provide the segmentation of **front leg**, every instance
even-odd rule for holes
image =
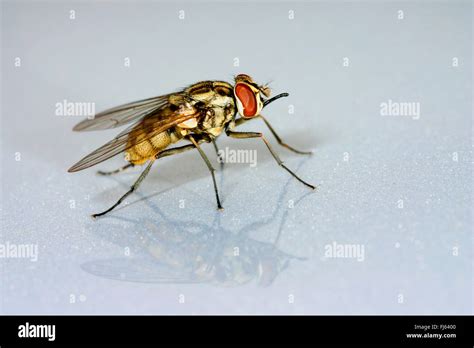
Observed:
[[[303,151],[296,149],[293,147],[285,143],[273,128],[267,119],[261,115],[259,115],[255,117],[257,117],[261,118],[264,122],[277,141],[280,146],[284,147],[293,152],[299,154],[308,155],[312,154],[312,151]],[[238,126],[252,119],[239,118],[235,123],[235,126]]]
[[[262,133],[256,132],[237,132],[227,129],[226,132],[227,135],[233,138],[241,139],[256,138],[261,138],[274,158],[278,164],[286,170],[294,177],[299,181],[312,189],[315,189],[315,186],[312,185],[299,178],[296,174],[283,164],[283,162],[272,148],[267,140]]]

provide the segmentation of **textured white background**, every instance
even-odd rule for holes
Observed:
[[[2,2],[2,115],[1,119],[2,189],[2,243],[38,243],[40,260],[1,259],[0,313],[301,313],[324,314],[472,313],[472,142],[472,6],[470,2],[259,2],[136,2]],[[118,130],[78,134],[70,130],[81,118],[55,115],[55,104],[61,100],[95,102],[97,111],[129,101],[166,93],[203,79],[231,80],[234,73],[248,73],[261,83],[271,81],[275,93],[289,91],[290,98],[279,100],[265,110],[265,114],[288,143],[315,153],[307,159],[273,144],[288,166],[320,189],[312,193],[276,165],[263,144],[255,140],[219,139],[220,147],[258,150],[258,167],[232,163],[217,173],[225,211],[217,213],[210,175],[197,153],[191,152],[159,161],[137,193],[108,217],[94,222],[89,214],[104,210],[123,194],[141,171],[137,168],[115,177],[97,177],[95,169],[113,169],[124,164],[120,157],[83,172],[67,174],[70,165],[115,135]],[[253,260],[291,260],[269,287],[259,287],[256,274],[249,283],[231,287],[219,285],[219,281],[203,280],[203,284],[186,284],[194,255],[217,262],[239,245],[242,257]],[[421,103],[421,118],[380,116],[380,103],[390,100]],[[324,258],[324,246],[333,242],[365,245],[365,260]],[[157,257],[160,250],[173,256],[174,267]],[[266,131],[259,120],[242,129]],[[14,57],[21,57],[22,67],[14,67]],[[234,269],[241,262],[226,256]],[[277,252],[271,245],[280,232]],[[131,57],[131,67],[124,67],[124,57]],[[459,67],[452,67],[452,57],[459,57]],[[185,10],[185,20],[178,19],[178,10]],[[343,57],[350,58],[350,67],[343,67]],[[70,10],[76,10],[76,20],[69,20]],[[404,10],[404,20],[397,19],[399,9]],[[294,105],[295,114],[288,114],[288,105]],[[214,160],[212,146],[204,148]],[[295,19],[288,20],[289,10],[294,10]],[[179,304],[179,294],[185,295],[185,304]],[[396,206],[400,199],[405,202],[402,210]],[[234,58],[239,57],[240,67],[234,67]],[[22,161],[14,161],[19,151]],[[178,208],[184,198],[185,209]]]

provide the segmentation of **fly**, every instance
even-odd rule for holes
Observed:
[[[95,218],[106,214],[114,209],[129,195],[137,189],[149,172],[155,160],[187,151],[196,148],[206,164],[212,176],[218,210],[223,210],[220,200],[213,167],[200,145],[212,142],[217,152],[216,138],[224,132],[230,137],[239,139],[260,138],[265,144],[277,163],[299,181],[310,188],[315,189],[313,185],[306,182],[285,166],[262,133],[256,132],[238,132],[233,129],[254,118],[262,119],[279,144],[298,154],[311,154],[311,152],[300,151],[284,143],[267,120],[261,114],[262,109],[272,102],[282,97],[287,97],[289,93],[282,93],[270,98],[270,87],[256,84],[249,75],[240,74],[235,77],[235,85],[222,81],[201,81],[178,92],[142,100],[112,108],[97,114],[94,119],[87,119],[74,126],[73,131],[89,131],[110,129],[133,123],[113,139],[91,153],[69,168],[68,172],[76,172],[93,166],[124,152],[128,165],[110,172],[98,171],[102,175],[112,175],[131,167],[148,163],[144,170],[128,191],[113,205],[105,211],[91,215]],[[189,142],[189,144],[168,148],[181,140]]]

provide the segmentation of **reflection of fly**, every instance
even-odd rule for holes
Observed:
[[[296,153],[305,154],[311,153],[296,150],[283,142],[260,112],[266,105],[279,98],[289,96],[286,92],[269,99],[270,88],[256,84],[249,75],[240,74],[235,77],[235,85],[220,81],[205,81],[196,83],[179,92],[151,98],[119,106],[100,113],[93,119],[84,120],[74,127],[74,131],[87,131],[108,129],[118,127],[136,120],[136,122],[120,133],[112,140],[88,155],[72,166],[68,171],[73,172],[88,168],[104,161],[122,152],[126,152],[126,158],[130,163],[114,172],[98,172],[104,175],[117,173],[127,168],[150,162],[128,192],[121,197],[114,205],[102,213],[94,214],[94,218],[108,213],[121,203],[125,197],[136,190],[147,174],[156,159],[172,155],[196,148],[210,170],[213,180],[218,209],[223,209],[219,198],[213,166],[199,144],[212,142],[217,152],[215,140],[223,131],[230,137],[241,139],[248,138],[261,138],[277,162],[300,182],[313,189],[316,188],[301,179],[283,164],[262,133],[254,132],[237,132],[232,130],[237,126],[253,118],[261,118],[275,137],[279,144]],[[167,150],[168,146],[183,139],[192,143]],[[236,118],[237,111],[241,117]]]

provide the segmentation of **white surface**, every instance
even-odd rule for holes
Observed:
[[[215,2],[189,3],[143,2],[139,4],[92,2],[2,2],[2,242],[39,244],[38,262],[22,259],[1,259],[1,313],[299,313],[318,314],[375,313],[472,313],[472,139],[472,11],[470,2],[421,3],[279,3]],[[211,177],[197,153],[191,152],[159,161],[138,192],[108,217],[93,222],[89,215],[113,205],[140,173],[138,168],[111,178],[95,176],[96,169],[114,169],[125,163],[120,157],[78,174],[67,174],[69,166],[119,132],[72,133],[71,129],[80,117],[55,116],[55,104],[61,100],[95,102],[97,111],[129,101],[166,93],[202,79],[231,80],[233,74],[246,72],[262,83],[272,80],[275,93],[290,92],[290,97],[271,104],[264,113],[288,144],[315,151],[310,158],[288,152],[267,135],[288,166],[320,189],[312,193],[277,166],[259,140],[219,139],[220,148],[258,149],[258,165],[228,164],[217,175],[225,212],[216,212]],[[233,272],[242,267],[242,260],[279,260],[277,264],[289,263],[268,287],[259,287],[255,267],[248,268],[250,282],[231,287],[220,285],[216,277],[199,284],[184,284],[198,255]],[[380,116],[380,103],[390,100],[421,103],[421,118]],[[325,246],[334,242],[364,245],[365,260],[325,258]],[[259,120],[241,129],[267,131]],[[232,253],[235,246],[240,246],[240,256],[221,257],[222,250]],[[159,249],[169,257],[167,267],[157,257]],[[131,57],[131,68],[123,67],[124,57]],[[15,56],[22,58],[22,67],[14,67]],[[280,232],[277,252],[271,245]],[[69,10],[76,10],[76,20],[69,20]],[[452,57],[459,57],[459,67],[452,67]],[[350,67],[343,67],[343,56],[350,59]],[[177,18],[180,9],[185,10],[185,20]],[[404,10],[404,20],[397,19],[399,9]],[[294,20],[287,19],[290,10],[296,11]],[[294,105],[295,114],[288,114],[289,104]],[[210,144],[204,148],[215,159]],[[234,58],[239,57],[240,67],[234,67]]]

